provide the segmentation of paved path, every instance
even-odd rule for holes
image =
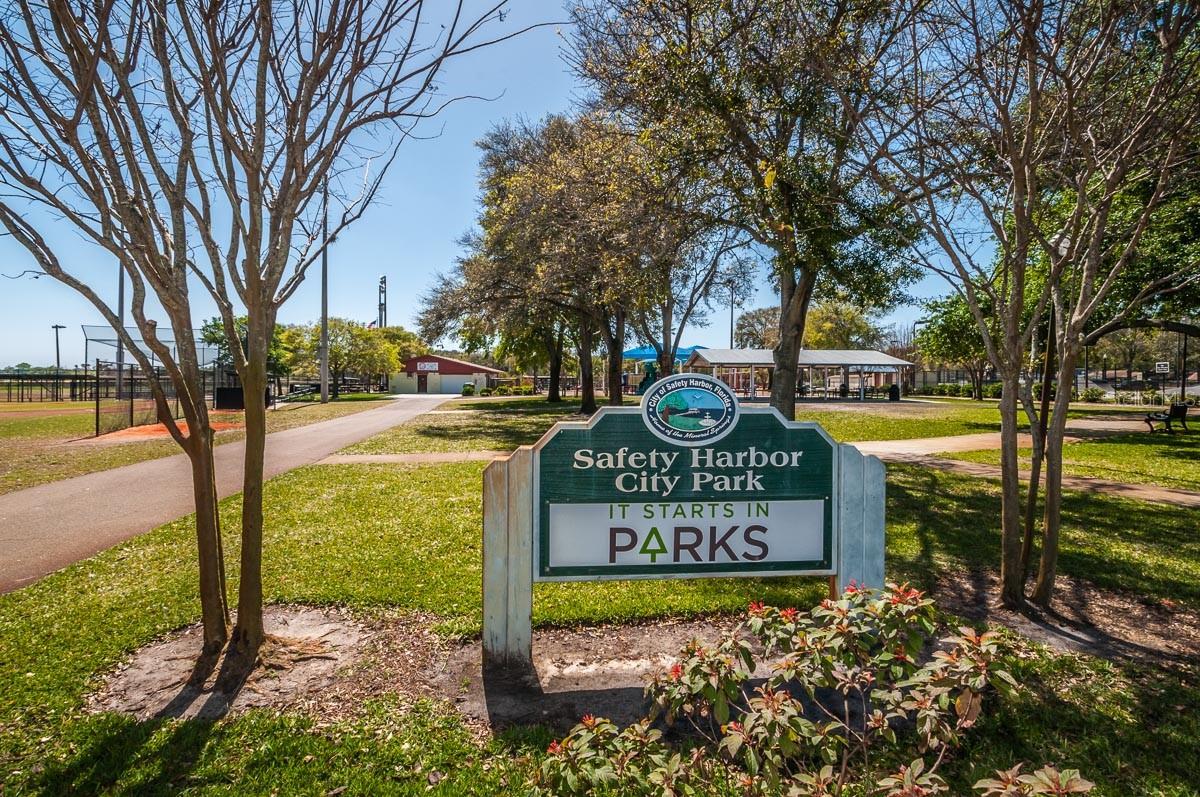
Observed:
[[[315,463],[319,465],[371,464],[429,464],[483,461],[489,461],[498,457],[506,456],[512,452],[481,450],[471,451],[427,452],[394,454],[333,454]]]
[[[855,446],[865,454],[870,454],[885,458],[898,455],[930,455],[942,452],[957,452],[1001,448],[1001,437],[999,431],[951,436],[910,439],[854,442]],[[1068,443],[1129,433],[1146,432],[1145,424],[1140,420],[1125,420],[1084,418],[1069,420],[1064,441]],[[1029,434],[1019,434],[1018,441],[1020,447],[1031,447],[1031,440]]]
[[[853,444],[863,453],[877,456],[885,461],[913,464],[975,477],[1000,479],[1001,469],[994,465],[955,460],[935,456],[942,452],[956,452],[1000,448],[1000,433],[983,433],[956,436],[884,441],[862,441]],[[1200,493],[1151,485],[1124,483],[1089,477],[1063,476],[1063,484],[1066,489],[1083,492],[1101,493],[1134,499],[1185,507],[1200,507]],[[1135,432],[1147,433],[1141,419],[1126,420],[1083,418],[1068,421],[1067,442]],[[1028,435],[1022,433],[1019,437],[1019,446],[1028,447],[1031,443]],[[1028,479],[1029,471],[1021,470],[1021,478]]]
[[[194,511],[189,462],[183,453],[0,495],[0,593],[16,589],[54,571]],[[322,459],[343,448],[427,412],[445,401],[445,396],[409,396],[396,398],[382,407],[267,435],[265,476],[269,478]],[[225,497],[242,491],[244,444],[240,442],[218,445],[215,452],[219,496]]]
[[[1183,507],[1200,507],[1200,493],[1152,485],[1117,482],[1096,478],[1064,475],[1062,480],[1064,488],[1070,491],[1104,494],[1120,497]],[[943,458],[930,455],[880,452],[875,455],[887,462],[907,463],[980,478],[1001,479],[1001,470],[999,466]],[[1020,470],[1020,477],[1027,481],[1030,474],[1028,470]]]

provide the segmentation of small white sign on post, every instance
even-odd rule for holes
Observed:
[[[1170,361],[1157,361],[1155,364],[1155,373],[1160,374],[1170,374]]]

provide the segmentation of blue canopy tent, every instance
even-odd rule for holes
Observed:
[[[657,361],[657,353],[653,347],[646,345],[624,351],[622,354],[624,360],[634,360],[644,362],[648,361],[652,362]],[[704,346],[692,346],[678,348],[675,355],[675,362],[681,364],[687,361],[693,352],[708,348]]]

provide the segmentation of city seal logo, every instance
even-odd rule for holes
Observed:
[[[703,374],[686,373],[668,376],[654,383],[647,392],[642,404],[642,417],[649,430],[660,439],[677,445],[694,446],[715,442],[728,434],[736,426],[739,410],[736,396],[724,382]]]

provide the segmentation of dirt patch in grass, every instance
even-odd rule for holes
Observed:
[[[733,618],[538,630],[532,639],[536,675],[523,678],[484,672],[479,640],[453,641],[433,631],[440,619],[420,612],[359,618],[343,610],[296,606],[270,606],[264,613],[268,634],[288,640],[266,645],[261,663],[250,674],[229,681],[224,660],[196,665],[201,643],[198,623],[140,649],[104,679],[100,688],[87,701],[88,711],[126,713],[143,720],[159,717],[218,718],[255,708],[300,711],[327,723],[355,715],[366,698],[395,693],[405,705],[429,697],[453,702],[479,734],[515,724],[543,724],[566,730],[586,712],[632,723],[644,710],[643,687],[653,672],[669,667],[682,647],[693,637],[713,641],[737,623]]]
[[[432,682],[435,690],[452,700],[473,728],[490,733],[513,725],[546,725],[561,733],[573,727],[586,714],[606,717],[623,726],[644,717],[648,706],[643,689],[654,674],[669,668],[677,659],[681,649],[693,638],[713,644],[738,624],[740,618],[713,618],[705,620],[662,620],[650,623],[535,630],[532,641],[533,672],[503,672],[484,669],[480,643],[461,644],[450,651]]]
[[[130,714],[142,720],[158,717],[215,718],[256,707],[285,708],[313,701],[339,680],[339,673],[361,656],[360,647],[369,635],[367,629],[342,612],[302,607],[272,606],[265,611],[264,622],[270,639],[264,644],[257,666],[247,674],[227,657],[198,659],[201,649],[201,630],[198,623],[141,649],[106,678],[101,689],[88,700],[89,709],[96,712],[113,711]]]
[[[77,444],[100,444],[152,439],[170,439],[170,433],[165,424],[158,423],[131,427],[103,435],[97,438],[81,441],[73,441]],[[236,419],[223,420],[215,419],[210,421],[210,425],[214,431],[218,432],[245,428],[239,412]],[[188,423],[180,419],[177,423],[184,436],[188,431]]]
[[[695,638],[712,644],[735,627],[741,618],[719,617],[535,630],[532,641],[533,671],[500,671],[484,669],[479,639],[452,640],[434,631],[442,618],[426,613],[387,612],[368,616],[332,608],[273,606],[266,610],[267,633],[287,641],[268,644],[257,668],[240,678],[228,679],[221,660],[197,668],[201,629],[195,624],[139,650],[105,678],[100,689],[88,699],[88,710],[125,712],[143,720],[156,717],[219,717],[253,708],[300,711],[326,724],[357,715],[367,698],[395,694],[405,706],[427,697],[453,703],[479,738],[512,725],[543,725],[565,732],[585,714],[609,717],[620,725],[636,721],[647,710],[643,690],[651,676],[670,667],[685,644]],[[1200,615],[1171,604],[1099,589],[1078,580],[1062,578],[1053,611],[1023,615],[996,608],[997,584],[994,575],[980,573],[942,578],[932,594],[941,609],[965,617],[1003,625],[1053,649],[1165,667],[1194,665],[1200,658]]]
[[[994,571],[974,571],[940,576],[930,595],[942,610],[976,620],[991,622],[1011,628],[1035,641],[1059,651],[1081,652],[1107,659],[1164,665],[1200,662],[1200,614],[1173,602],[1121,591],[1101,589],[1084,580],[1061,575],[1057,576],[1055,594],[1049,612],[1032,607],[1024,614],[999,607],[999,579]]]

